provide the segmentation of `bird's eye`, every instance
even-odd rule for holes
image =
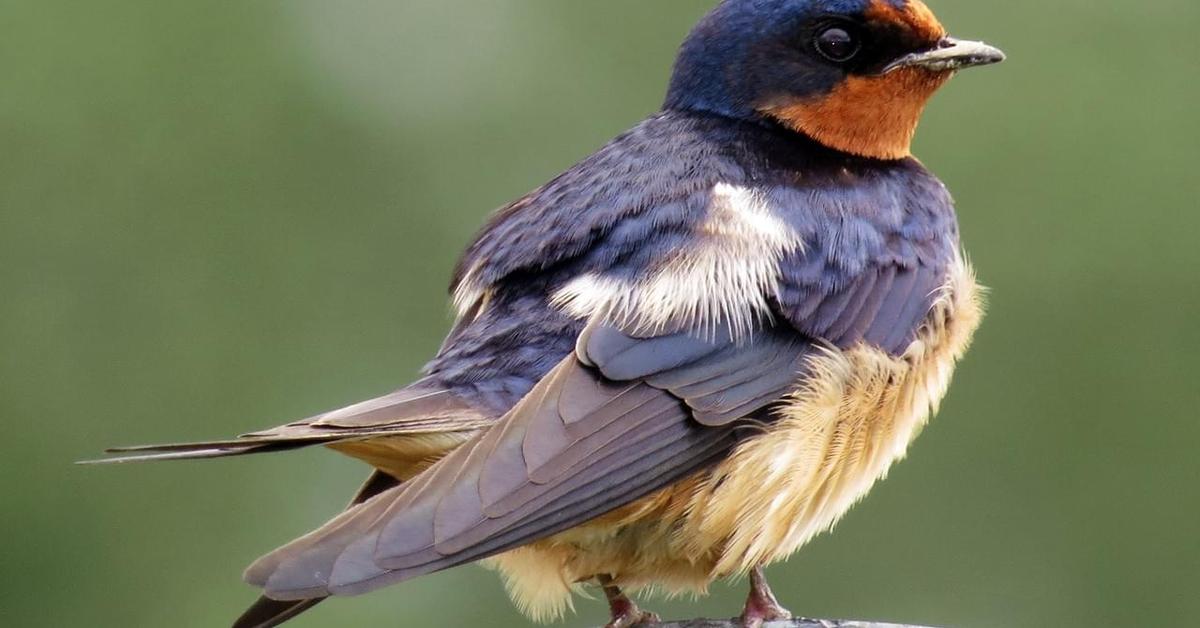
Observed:
[[[859,52],[860,43],[857,37],[844,26],[830,26],[820,31],[815,37],[815,48],[823,56],[829,60],[838,63],[843,63],[850,60]]]

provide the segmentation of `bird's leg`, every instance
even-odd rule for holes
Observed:
[[[608,575],[600,575],[596,578],[603,589],[610,608],[611,620],[604,628],[629,628],[641,624],[659,623],[660,617],[653,613],[641,610],[636,603],[623,593],[613,582],[613,578]]]
[[[741,618],[742,625],[748,628],[760,628],[765,621],[785,620],[792,619],[792,614],[785,608],[781,606],[767,583],[761,566],[752,569],[750,573],[750,591]]]

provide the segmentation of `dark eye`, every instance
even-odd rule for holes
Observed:
[[[841,26],[830,26],[820,31],[815,37],[815,47],[820,54],[831,61],[838,63],[842,63],[850,60],[857,54],[860,48],[859,40],[848,28]]]

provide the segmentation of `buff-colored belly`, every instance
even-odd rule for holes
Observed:
[[[784,558],[836,522],[903,454],[945,395],[955,362],[962,356],[981,317],[980,294],[968,265],[957,264],[917,337],[902,357],[892,357],[877,349],[861,345],[846,351],[831,350],[813,359],[807,380],[778,409],[778,418],[761,434],[748,438],[720,465],[585,525],[492,559],[491,563],[501,570],[518,605],[537,620],[554,617],[570,605],[570,586],[599,574],[611,574],[619,584],[634,591],[652,586],[671,592],[703,592],[711,581]]]

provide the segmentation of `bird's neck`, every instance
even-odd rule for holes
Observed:
[[[901,70],[877,77],[850,77],[828,93],[817,98],[801,99],[764,106],[761,111],[795,131],[802,133],[828,147],[858,156],[887,160],[901,159],[911,156],[911,145],[925,107],[931,97],[951,76],[947,73],[934,73],[914,68]]]
[[[878,156],[844,148],[849,145],[827,135],[820,140],[815,133],[788,123],[775,116],[762,112],[746,112],[718,107],[690,106],[665,106],[663,112],[690,117],[698,117],[724,120],[743,129],[757,129],[769,136],[778,138],[789,145],[802,146],[807,153],[822,154],[825,158],[877,161],[898,161],[911,157],[906,145],[904,151],[899,151],[893,156]]]
[[[883,160],[900,160],[911,156],[911,145],[926,105],[935,92],[950,78],[950,74],[905,69],[877,77],[851,77],[829,90],[810,97],[778,98],[753,103],[718,91],[710,92],[685,83],[674,84],[663,107],[669,110],[715,115],[758,125],[780,125],[789,132],[801,135],[823,146],[852,156]]]

